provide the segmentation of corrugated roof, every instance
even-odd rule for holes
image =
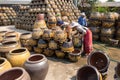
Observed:
[[[0,4],[29,4],[31,1],[32,0],[0,0]]]
[[[97,6],[106,7],[120,7],[120,2],[106,2],[104,3],[97,3],[96,7]]]

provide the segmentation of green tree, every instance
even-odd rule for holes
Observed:
[[[114,2],[114,0],[107,0],[107,2]]]

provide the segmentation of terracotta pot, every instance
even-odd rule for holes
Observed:
[[[55,53],[58,58],[64,58],[65,57],[65,53],[59,50],[56,50]]]
[[[34,52],[37,53],[42,54],[43,51],[44,50],[38,47],[34,47]]]
[[[7,53],[11,50],[16,48],[20,48],[22,46],[18,43],[20,42],[12,41],[6,41],[1,43],[3,44],[0,46],[0,52]]]
[[[99,72],[96,68],[92,66],[87,65],[82,67],[77,71],[77,73],[76,77],[77,75],[76,80],[102,80],[101,74]]]
[[[74,51],[74,49],[73,44],[71,40],[67,40],[69,41],[64,42],[61,47],[61,50],[65,52],[70,52]]]
[[[110,62],[109,58],[106,53],[105,53],[101,51],[96,51],[92,53],[88,56],[88,61],[87,59],[88,64],[93,66],[97,68],[98,69],[100,73],[104,73],[107,72]]]
[[[11,68],[12,68],[12,67],[10,63],[7,59],[3,58],[0,58],[0,73],[1,73]]]
[[[82,50],[76,49],[67,55],[70,55],[68,56],[70,60],[75,62],[79,60],[80,58],[80,56],[82,52]]]
[[[90,30],[94,33],[99,33],[100,31],[100,27],[89,27]]]
[[[16,36],[18,39],[19,35],[18,33],[14,31],[9,31],[11,32],[7,32],[5,35],[6,37],[9,36]]]
[[[101,14],[98,12],[93,12],[90,14],[90,18],[93,19],[101,19]]]
[[[105,20],[114,21],[115,19],[115,17],[113,13],[111,12],[107,12],[109,13],[104,13],[103,19]]]
[[[0,74],[0,80],[31,80],[31,79],[28,73],[22,68],[18,67],[14,67],[14,68],[8,70]],[[14,75],[14,76],[13,77],[13,75]]]
[[[48,29],[44,30],[44,32],[42,38],[46,40],[51,40],[49,39],[53,38],[53,34],[52,30]]]
[[[54,40],[56,41],[60,41],[58,42],[63,43],[65,40],[66,42],[67,37],[67,33],[65,33],[65,32],[61,30],[57,30],[54,35]]]
[[[47,42],[45,40],[41,39],[39,39],[38,43],[38,47],[41,48],[47,48]]]
[[[114,33],[115,29],[113,28],[102,28],[101,30],[101,34],[108,35],[110,35]]]
[[[37,40],[30,38],[28,42],[28,45],[33,46],[37,45]]]
[[[34,54],[30,56],[24,64],[24,68],[27,70],[30,75],[32,80],[45,80],[45,78],[47,74],[49,66],[47,59],[44,55],[40,54]]]
[[[12,65],[13,66],[23,67],[24,62],[27,60],[30,55],[30,52],[25,48],[17,48],[19,49],[15,49],[11,50],[7,55],[6,53],[7,58],[10,62]]]
[[[43,35],[43,31],[40,29],[33,29],[32,38],[34,39],[38,39]]]
[[[51,40],[48,45],[50,49],[56,50],[58,47],[57,43],[53,40]]]
[[[53,56],[54,54],[54,50],[48,49],[49,48],[43,50],[45,51],[42,53],[49,57]]]
[[[24,47],[28,49],[28,51],[32,52],[33,51],[33,47],[31,46],[26,46]]]

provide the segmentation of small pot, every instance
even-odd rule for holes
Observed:
[[[62,60],[65,56],[65,53],[63,51],[57,50],[56,49],[55,53],[58,58],[62,58]]]
[[[49,48],[43,50],[45,51],[42,53],[49,57],[53,56],[54,54],[54,50],[48,49]]]
[[[28,50],[28,51],[32,52],[33,51],[33,47],[31,46],[25,46]]]
[[[44,32],[42,38],[46,40],[51,40],[49,39],[53,38],[53,34],[52,30],[48,29],[44,30]]]
[[[38,47],[41,48],[47,48],[47,42],[45,40],[41,39],[39,39],[38,43]]]
[[[11,65],[10,63],[7,59],[3,58],[0,58],[0,73],[5,71],[13,67]]]
[[[9,36],[16,36],[18,39],[19,35],[18,33],[14,31],[9,31],[11,32],[7,32],[5,35],[6,37]]]
[[[41,54],[34,54],[32,55],[28,58],[24,64],[24,68],[27,70],[30,75],[32,80],[45,80],[45,78],[47,74],[49,66],[47,58],[43,55]]]
[[[58,47],[57,43],[53,40],[51,40],[48,45],[50,49],[56,50]]]
[[[4,37],[7,32],[8,31],[0,31],[0,36],[3,37]]]
[[[34,47],[34,52],[37,53],[42,54],[43,51],[44,50],[38,47]]]
[[[18,67],[14,67],[14,68],[8,70],[0,74],[0,80],[31,80],[31,79],[28,73],[22,68]],[[13,77],[13,75],[14,75],[14,76]]]
[[[40,29],[33,29],[32,38],[34,39],[38,39],[43,35],[43,31]]]
[[[17,48],[19,49],[15,49],[11,50],[7,55],[6,53],[7,58],[10,62],[12,65],[12,66],[19,67],[23,67],[24,62],[27,60],[30,55],[30,52],[26,49],[28,48]]]

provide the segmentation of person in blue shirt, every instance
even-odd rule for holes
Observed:
[[[78,20],[78,23],[83,26],[87,26],[86,16],[85,13],[81,13],[81,15]]]

